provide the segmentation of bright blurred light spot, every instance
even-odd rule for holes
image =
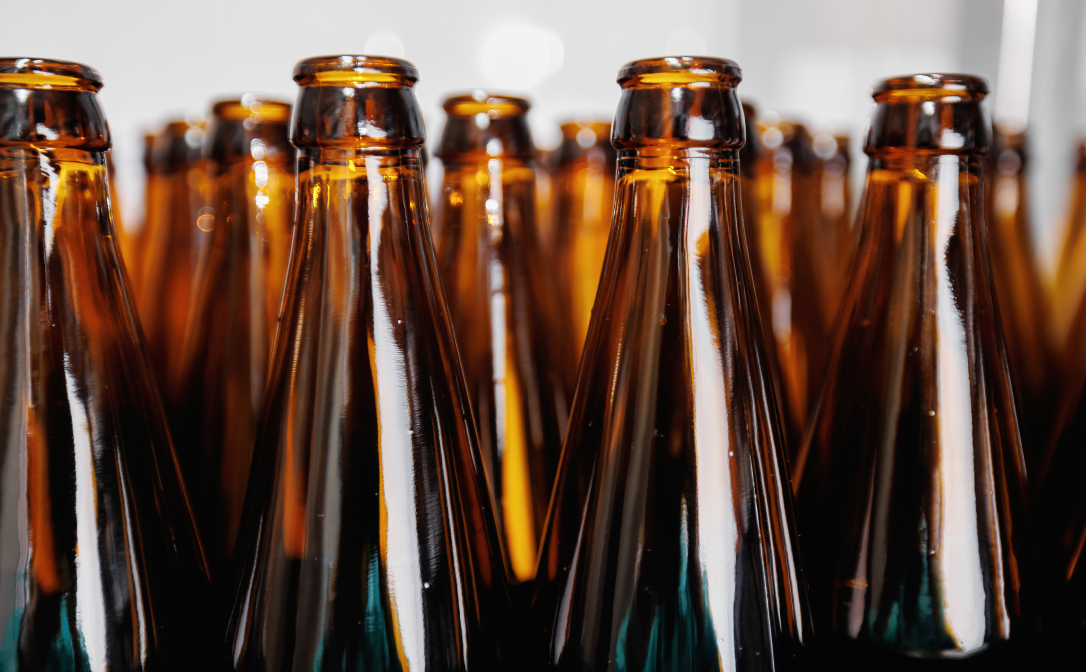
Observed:
[[[577,132],[576,139],[577,143],[583,148],[590,148],[597,142],[596,133],[590,128],[583,128]]]
[[[490,118],[487,113],[481,112],[475,115],[474,119],[476,126],[480,129],[487,129],[490,123]]]
[[[483,40],[480,50],[480,64],[489,84],[498,87],[519,90],[530,89],[561,69],[564,58],[564,48],[562,38],[554,31],[538,26],[508,25],[494,31]]]
[[[366,42],[363,48],[365,54],[370,55],[390,56],[396,58],[403,58],[405,55],[405,48],[403,42],[396,34],[389,32],[380,32],[371,36]]]
[[[673,30],[668,37],[666,45],[666,54],[671,55],[705,55],[707,51],[707,42],[705,36],[696,29],[684,26]]]

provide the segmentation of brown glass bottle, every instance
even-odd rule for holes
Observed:
[[[1070,335],[1071,327],[1083,298],[1086,294],[1086,140],[1081,140],[1076,148],[1075,165],[1067,221],[1056,269],[1055,282],[1051,295],[1051,328],[1050,343],[1055,352],[1059,353]]]
[[[1049,381],[1051,365],[1048,329],[1049,323],[1048,298],[1035,257],[1030,228],[1028,189],[1028,149],[1025,131],[1009,132],[994,124],[993,145],[985,165],[985,208],[993,283],[1016,397],[1016,405],[1027,468],[1032,475],[1037,468],[1051,429],[1052,407],[1055,400]]]
[[[206,167],[201,155],[205,134],[203,122],[174,121],[168,124],[155,138],[147,184],[146,216],[139,285],[138,308],[153,369],[160,389],[169,390],[176,386],[186,325],[191,304],[192,284],[203,234],[199,218],[207,196]]]
[[[1034,492],[1038,496],[1037,521],[1042,553],[1046,611],[1044,624],[1050,644],[1058,655],[1075,655],[1086,632],[1086,571],[1083,553],[1086,548],[1086,490],[1082,485],[1086,472],[1086,361],[1086,300],[1071,323],[1065,350],[1061,353],[1059,381],[1064,385],[1059,391],[1051,438],[1047,443],[1038,468],[1030,473]]]
[[[789,669],[809,632],[792,517],[788,470],[774,398],[770,390],[740,219],[738,152],[744,141],[743,115],[735,90],[742,73],[733,61],[700,57],[674,57],[631,62],[618,73],[622,90],[612,137],[618,152],[618,177],[612,231],[542,546],[532,613],[535,663],[560,670]]]
[[[208,166],[208,208],[200,216],[199,229],[208,231],[200,251],[177,388],[170,390],[171,426],[216,585],[232,579],[228,570],[238,529],[249,470],[255,427],[263,399],[271,342],[275,332],[290,251],[294,214],[294,153],[288,138],[291,105],[250,96],[220,102],[214,105],[203,154]]]
[[[575,365],[580,361],[581,350],[587,333],[609,235],[615,184],[616,153],[611,143],[611,123],[607,121],[567,122],[561,126],[562,140],[557,156],[555,195],[556,211],[553,253],[557,284],[573,340],[570,352]]]
[[[794,452],[802,442],[810,408],[819,391],[852,246],[848,214],[847,141],[842,149],[833,137],[820,134],[817,143],[803,124],[776,121],[760,124],[758,131],[763,149],[753,168],[757,217],[756,230],[766,293],[758,295],[761,314],[769,319],[779,367],[790,449]]]
[[[860,242],[836,334],[826,384],[799,480],[798,506],[815,623],[835,665],[878,669],[930,664],[933,659],[961,668],[998,669],[1019,661],[1037,625],[1025,482],[1014,402],[992,290],[982,191],[983,156],[990,148],[991,128],[983,102],[988,86],[982,78],[962,75],[927,74],[886,79],[874,89],[876,107],[864,150],[870,157],[860,218]]]
[[[550,269],[544,262],[536,228],[534,147],[526,119],[529,104],[525,99],[477,93],[449,98],[443,106],[448,116],[437,155],[443,162],[444,172],[438,215],[442,222],[437,248],[437,260],[478,423],[482,455],[491,485],[498,525],[503,534],[511,583],[528,582],[534,575],[538,544],[566,423],[573,365],[563,318],[556,305]]]
[[[406,61],[382,57],[332,56],[301,61],[293,74],[300,87],[292,118],[291,141],[297,148],[299,204],[289,270],[236,554],[240,560],[240,575],[227,640],[236,670],[498,670],[500,635],[506,616],[505,574],[468,398],[432,252],[422,166],[423,124],[413,89],[418,71]]]
[[[111,137],[96,94],[103,82],[93,69],[71,62],[7,57],[0,66],[0,400],[0,623],[4,629],[0,658],[3,670],[107,670],[114,671],[215,669],[217,644],[204,629],[207,574],[163,416],[143,350],[142,338],[116,242],[105,163]]]

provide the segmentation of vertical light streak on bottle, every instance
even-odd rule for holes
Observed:
[[[733,502],[731,453],[724,371],[720,338],[709,318],[712,309],[708,304],[703,275],[715,271],[711,258],[709,158],[690,159],[689,211],[685,225],[686,253],[685,275],[687,324],[694,413],[693,422],[694,446],[697,468],[699,561],[706,580],[709,607],[716,635],[719,659],[725,670],[735,670],[734,638],[735,588],[738,582],[735,564],[738,534]]]
[[[405,385],[407,378],[404,354],[396,340],[393,323],[381,279],[381,256],[384,219],[388,206],[387,187],[382,177],[380,157],[368,156],[366,160],[366,175],[368,183],[368,219],[370,243],[370,267],[373,307],[373,331],[370,357],[377,397],[377,409],[380,473],[381,551],[388,576],[389,598],[399,660],[406,671],[422,670],[425,665],[425,651],[421,567],[417,542],[418,534],[411,431],[410,402]]]
[[[941,581],[943,608],[948,632],[964,653],[984,645],[985,623],[985,596],[978,538],[973,445],[972,409],[967,344],[960,311],[955,304],[955,292],[963,289],[952,284],[947,258],[949,242],[956,235],[962,235],[957,220],[959,205],[959,156],[945,155],[939,158],[939,170],[935,228],[938,336],[937,357],[938,397],[936,415],[939,437],[939,499],[941,503],[941,538],[930,543],[940,545],[935,557]],[[957,297],[961,301],[968,301],[967,297]]]
[[[76,619],[92,672],[107,672],[105,627],[106,621],[98,542],[97,497],[93,450],[86,410],[79,396],[78,386],[72,373],[69,356],[64,353],[64,370],[69,409],[71,414],[75,463],[76,551]]]

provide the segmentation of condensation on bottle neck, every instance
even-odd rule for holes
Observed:
[[[908,153],[980,155],[988,152],[992,139],[991,123],[983,101],[990,88],[983,77],[957,74],[918,74],[887,79],[879,83],[873,92],[876,107],[865,145],[865,153],[874,156]]]
[[[643,152],[651,148],[664,149],[738,150],[744,145],[746,133],[743,110],[736,92],[743,73],[738,65],[730,60],[705,57],[664,57],[630,62],[621,69],[617,80],[622,88],[611,139],[617,149]]]
[[[109,129],[96,95],[103,84],[100,75],[90,67],[68,61],[28,58],[0,58],[0,147],[24,148],[41,150],[74,149],[101,153],[109,149],[111,143]]]
[[[300,86],[291,122],[290,140],[298,149],[317,148],[397,148],[420,147],[425,143],[425,133],[421,113],[413,88],[418,79],[418,72],[410,62],[395,58],[357,55],[319,57],[303,60],[294,69],[294,79]]]
[[[447,115],[447,121],[435,155],[447,163],[485,161],[491,158],[514,158],[527,161],[533,159],[536,151],[527,120],[530,103],[524,98],[481,91],[476,91],[470,94],[452,96],[445,101],[443,107]]]

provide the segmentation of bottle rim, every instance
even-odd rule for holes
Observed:
[[[32,89],[39,90],[72,90],[96,92],[103,87],[102,76],[94,69],[81,63],[62,60],[25,57],[0,57],[0,88]]]
[[[360,55],[330,55],[307,58],[297,63],[293,73],[293,79],[300,86],[324,86],[385,87],[392,88],[403,87],[412,88],[419,78],[418,69],[408,61],[392,57]]]
[[[619,70],[617,81],[622,88],[672,87],[685,85],[697,87],[717,84],[729,87],[736,87],[742,81],[742,70],[736,62],[729,59],[705,56],[666,56],[630,61]]]
[[[609,138],[612,126],[612,120],[594,119],[577,119],[561,123],[559,127],[564,139],[575,139],[581,130],[588,129],[592,131],[601,137],[605,136]]]
[[[274,123],[285,124],[289,121],[292,109],[291,104],[280,100],[245,94],[237,98],[220,99],[212,105],[212,115],[219,118],[236,121],[243,121],[248,120],[254,123]]]
[[[884,79],[878,82],[872,92],[872,97],[877,101],[898,97],[933,98],[957,95],[975,99],[982,98],[991,91],[987,79],[981,76],[955,73],[919,73],[910,75],[897,76]]]
[[[525,98],[511,95],[489,92],[482,90],[477,90],[470,93],[451,95],[444,101],[443,108],[448,116],[469,117],[482,113],[487,114],[492,118],[520,116],[526,114],[531,107],[531,103]]]

